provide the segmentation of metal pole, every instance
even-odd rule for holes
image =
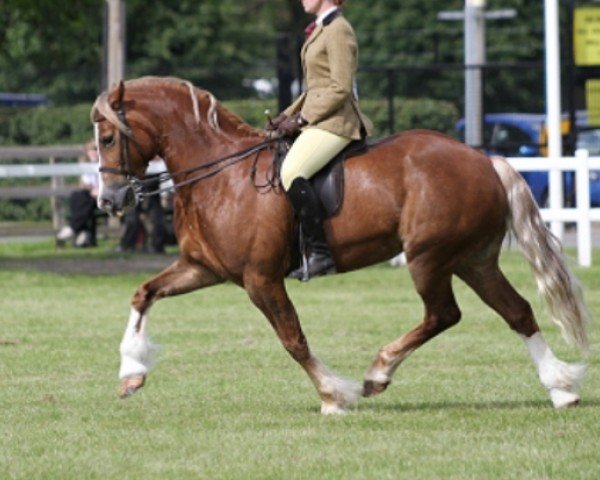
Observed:
[[[548,161],[550,165],[562,157],[561,114],[561,95],[559,30],[558,0],[545,0],[545,40],[546,90],[546,101],[548,144]],[[555,209],[562,208],[563,201],[562,176],[561,171],[556,170],[549,173],[549,198],[550,208]],[[553,233],[562,239],[564,231],[564,224],[559,221],[553,221],[550,226]]]
[[[482,91],[482,67],[486,61],[485,34],[485,0],[465,0],[464,25],[465,85],[465,140],[468,145],[479,147],[483,146],[482,127],[483,122]]]
[[[108,32],[107,39],[108,43],[107,52],[108,56],[107,63],[107,74],[106,85],[108,89],[125,78],[125,59],[126,15],[125,4],[124,0],[106,0],[108,9],[108,23],[107,28]]]

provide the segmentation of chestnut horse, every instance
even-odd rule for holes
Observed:
[[[386,260],[404,251],[413,283],[424,304],[424,318],[418,326],[380,349],[360,386],[337,376],[312,353],[283,280],[293,265],[295,228],[292,208],[280,187],[271,181],[267,188],[258,188],[273,176],[273,154],[267,134],[249,126],[219,103],[213,95],[179,79],[147,77],[127,81],[98,96],[91,111],[100,158],[102,180],[98,206],[113,214],[120,214],[135,203],[132,185],[143,178],[148,162],[157,155],[163,158],[176,185],[175,224],[181,255],[171,266],[139,287],[133,296],[129,320],[121,344],[120,395],[126,398],[144,385],[151,362],[152,346],[147,335],[148,313],[155,300],[230,281],[244,288],[255,305],[265,314],[288,353],[302,366],[316,387],[324,414],[343,413],[362,396],[373,396],[385,390],[399,364],[421,345],[460,321],[461,314],[452,290],[453,275],[463,280],[522,337],[555,408],[579,403],[578,387],[585,371],[585,365],[570,365],[556,358],[542,336],[529,303],[516,292],[497,265],[506,230],[512,231],[531,267],[552,318],[567,340],[586,353],[588,315],[580,288],[563,259],[560,244],[547,229],[523,178],[502,158],[491,159],[457,141],[435,132],[422,130],[404,132],[379,141],[364,154],[345,161],[345,197],[341,210],[324,224],[338,272],[354,270]]]

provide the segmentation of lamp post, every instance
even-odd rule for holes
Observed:
[[[485,0],[466,0],[464,15],[464,49],[465,71],[465,140],[467,144],[479,147],[483,145],[482,127],[483,121],[483,98],[482,67],[486,62],[485,19],[484,15],[485,5]]]
[[[550,164],[559,159],[562,155],[561,110],[561,94],[559,28],[558,0],[545,0],[544,8],[545,38],[546,117],[548,136],[548,160]],[[562,177],[561,171],[549,171],[549,204],[552,209],[562,208],[563,200]],[[550,228],[554,234],[562,239],[564,231],[563,222],[553,221]]]
[[[486,34],[485,29],[487,20],[512,18],[517,15],[515,9],[508,9],[485,11],[486,0],[465,0],[465,6],[463,11],[449,11],[439,12],[437,16],[439,20],[455,21],[460,20],[464,22],[464,50],[465,82],[464,86],[465,98],[465,143],[478,148],[483,147],[483,69],[486,63]]]
[[[109,88],[114,84],[124,79],[125,73],[126,14],[125,5],[124,0],[105,0],[105,42],[104,50],[105,52],[105,68],[104,89]]]

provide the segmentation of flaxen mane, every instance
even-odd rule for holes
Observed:
[[[260,131],[252,127],[246,123],[238,116],[226,109],[222,108],[218,100],[209,92],[195,87],[191,82],[174,77],[159,77],[147,76],[125,82],[126,88],[144,87],[149,86],[153,88],[164,86],[170,88],[185,88],[189,93],[195,120],[197,125],[201,124],[201,118],[199,97],[205,97],[208,103],[206,111],[206,120],[209,126],[218,133],[224,133],[221,128],[220,118],[225,123],[234,125],[236,131],[243,132],[253,135],[260,134]],[[106,118],[109,122],[115,125],[123,134],[131,136],[131,130],[118,117],[116,113],[112,108],[109,101],[109,92],[105,92],[97,98],[92,109],[92,120],[96,111]]]

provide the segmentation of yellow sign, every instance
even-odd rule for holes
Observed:
[[[541,146],[540,148],[540,152],[542,156],[548,156],[548,128],[545,123],[540,133],[540,140],[539,142]],[[561,135],[564,137],[569,134],[570,130],[570,123],[569,119],[563,118],[560,123],[561,131]]]
[[[586,106],[588,114],[588,125],[593,126],[600,126],[600,79],[588,79],[585,84],[586,98]]]
[[[574,36],[575,64],[578,66],[595,65],[600,65],[600,8],[596,7],[580,7],[575,9],[574,16]]]

